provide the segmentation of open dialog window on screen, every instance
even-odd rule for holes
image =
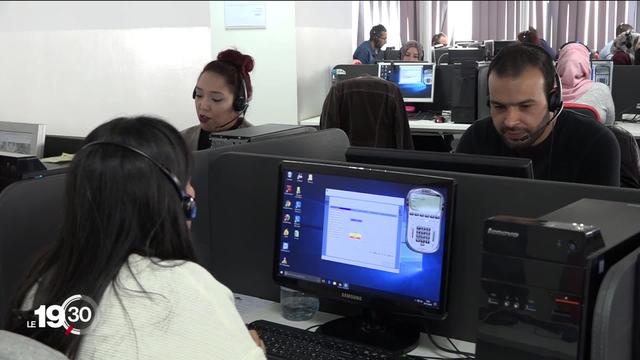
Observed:
[[[322,259],[332,261],[395,273],[399,273],[399,262],[398,258],[400,241],[389,241],[389,239],[400,239],[403,232],[402,213],[405,199],[393,197],[331,189],[326,189],[324,229]]]

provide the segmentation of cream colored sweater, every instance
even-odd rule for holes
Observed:
[[[150,259],[136,255],[130,255],[129,263],[139,285],[125,265],[119,272],[118,294],[122,303],[118,300],[113,286],[109,286],[99,304],[98,315],[90,333],[83,336],[77,360],[135,359],[144,360],[171,359],[200,360],[231,359],[236,360],[265,359],[262,350],[256,346],[235,307],[231,291],[212,277],[205,269],[195,263],[163,262],[174,267],[163,267],[153,264]],[[146,293],[140,293],[140,284]]]

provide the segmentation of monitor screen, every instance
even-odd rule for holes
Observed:
[[[435,77],[435,65],[431,63],[417,62],[403,62],[399,63],[383,62],[378,63],[379,69],[378,77],[394,83],[399,87],[405,102],[433,102],[434,85]]]
[[[317,294],[322,297],[360,303],[364,306],[382,305],[385,309],[398,308],[407,313],[414,313],[429,317],[442,318],[446,313],[446,296],[450,232],[451,226],[454,184],[452,179],[353,167],[284,161],[280,169],[280,184],[274,274],[276,280],[281,284]]]
[[[346,153],[346,161],[351,162],[415,168],[492,175],[525,178],[533,178],[532,162],[530,159],[495,156],[439,152],[372,148],[364,147],[349,147]]]
[[[606,85],[611,89],[611,80],[613,69],[613,62],[606,60],[591,60],[591,80],[593,81],[602,83]]]

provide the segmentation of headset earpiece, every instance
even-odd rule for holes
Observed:
[[[239,75],[241,80],[239,84],[241,89],[238,89],[236,96],[233,103],[233,108],[235,112],[240,113],[245,112],[248,106],[247,97],[248,97],[247,92],[246,84],[244,79],[240,73]]]

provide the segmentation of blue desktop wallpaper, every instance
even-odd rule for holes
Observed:
[[[435,190],[444,196],[444,201],[449,202],[449,195],[446,188],[435,186],[424,186],[358,178],[312,173],[312,184],[308,180],[309,173],[300,173],[302,181],[298,181],[299,172],[292,170],[292,180],[287,179],[288,169],[284,168],[282,172],[283,180],[280,209],[280,236],[279,269],[347,284],[349,289],[372,289],[380,292],[403,296],[411,300],[419,299],[431,302],[426,307],[439,308],[443,256],[447,214],[445,208],[442,214],[440,228],[440,247],[436,252],[428,254],[419,253],[410,249],[405,242],[407,209],[403,202],[401,216],[404,226],[400,236],[399,273],[396,273],[321,259],[323,248],[323,230],[325,214],[325,189],[331,189],[388,196],[405,199],[411,189],[425,187]],[[388,240],[397,243],[398,237]],[[301,190],[296,197],[298,186]],[[281,264],[286,257],[286,265]]]

